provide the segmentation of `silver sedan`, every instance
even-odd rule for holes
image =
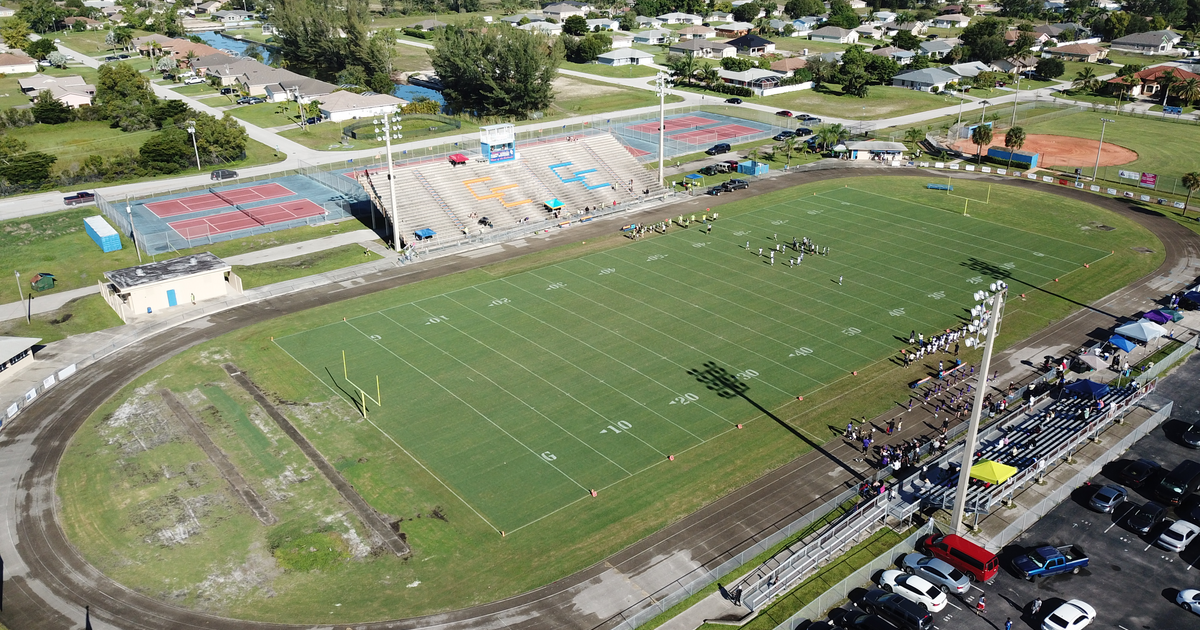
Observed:
[[[901,563],[902,567],[905,572],[921,577],[938,587],[945,593],[963,594],[971,587],[968,579],[963,573],[941,560],[918,553],[910,553],[903,557]]]

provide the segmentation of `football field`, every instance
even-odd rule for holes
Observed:
[[[616,483],[653,483],[654,468],[688,456],[688,450],[762,416],[755,406],[772,409],[898,353],[912,329],[928,335],[962,323],[974,292],[1003,277],[1016,293],[1024,293],[1107,256],[1109,252],[851,188],[842,188],[719,219],[711,230],[672,227],[669,234],[341,321],[275,340],[280,347],[355,409],[361,403],[359,387],[373,398],[378,377],[382,405],[367,401],[368,421],[344,429],[364,432],[411,457],[493,528],[511,534],[578,501],[602,500]],[[748,386],[743,396],[721,397],[692,375],[715,363]],[[806,254],[800,266],[788,266],[793,236],[830,249],[829,257]],[[771,262],[766,252],[778,243],[790,245]],[[350,378],[343,377],[343,351]],[[807,436],[820,444],[828,436]]]

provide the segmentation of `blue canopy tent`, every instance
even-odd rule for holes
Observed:
[[[552,212],[560,209],[565,205],[557,198],[553,198],[542,203],[547,209]]]
[[[436,233],[433,229],[424,228],[419,230],[414,233],[418,240],[423,240],[434,237]]]
[[[1082,396],[1094,398],[1100,398],[1107,394],[1109,390],[1109,386],[1086,379],[1081,379],[1073,382],[1065,387],[1066,391]]]
[[[1126,352],[1131,352],[1136,348],[1136,344],[1119,335],[1113,335],[1107,342]]]

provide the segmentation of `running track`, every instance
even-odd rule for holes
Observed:
[[[84,601],[91,604],[94,617],[131,630],[171,628],[222,630],[276,630],[312,627],[245,622],[180,608],[122,588],[87,564],[65,537],[56,517],[54,485],[57,462],[77,429],[95,408],[145,371],[191,346],[278,316],[488,264],[561,244],[566,235],[476,259],[448,258],[366,276],[360,285],[330,284],[253,303],[206,317],[204,326],[177,326],[143,339],[78,372],[65,387],[57,387],[44,394],[1,434],[5,455],[0,501],[7,522],[5,598],[0,620],[12,628],[78,628],[82,623]],[[651,591],[681,576],[677,567],[714,567],[839,492],[853,480],[831,458],[850,463],[857,453],[837,439],[823,445],[827,453],[811,452],[602,561],[554,583],[508,599],[427,617],[399,621],[349,624],[360,630],[431,628],[481,630],[485,628],[568,629],[610,628],[619,622],[618,614],[629,591],[623,584]],[[997,357],[998,365],[1027,347],[1081,343],[1092,330],[1110,327],[1115,319],[1103,310],[1119,304],[1124,308],[1172,289],[1163,286],[1166,276],[1200,254],[1200,236],[1166,218],[1130,210],[1126,203],[1071,189],[1007,179],[1001,185],[1028,188],[1094,203],[1146,226],[1164,242],[1165,261],[1158,270],[1090,306],[1086,306]],[[862,175],[861,168],[800,172],[755,184],[754,195],[819,180]],[[665,219],[697,201],[689,200],[645,214],[646,221]],[[602,222],[572,230],[569,238],[607,234],[611,227]],[[576,602],[607,612],[601,615],[582,612]],[[902,174],[928,179],[928,172],[910,169]],[[603,582],[607,588],[592,590],[591,585]]]
[[[230,203],[210,192],[197,195],[175,199],[146,203],[145,207],[158,217],[163,218],[226,207],[231,207]],[[295,195],[296,193],[277,183],[270,183],[244,188],[220,191],[220,195],[236,204],[242,204]]]

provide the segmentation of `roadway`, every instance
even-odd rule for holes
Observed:
[[[329,285],[249,304],[178,327],[132,345],[78,373],[72,380],[46,393],[0,434],[5,457],[0,463],[0,493],[0,555],[5,559],[7,584],[0,620],[14,628],[76,628],[85,603],[92,604],[94,628],[188,628],[272,630],[291,626],[236,621],[181,608],[126,590],[89,565],[68,541],[59,524],[54,488],[56,467],[73,434],[94,409],[131,380],[187,348],[248,325],[312,307],[486,264],[610,231],[612,222],[602,221],[517,248],[507,247],[489,257],[456,257],[364,275],[363,282]],[[604,560],[556,582],[505,600],[433,616],[389,622],[354,624],[359,629],[447,628],[457,630],[508,627],[553,630],[611,628],[625,607],[699,567],[712,568],[837,494],[869,470],[850,446],[835,439],[819,451],[813,451]],[[1029,352],[1038,352],[1046,335],[1063,344],[1081,344],[1096,328],[1109,328],[1115,321],[1106,306],[1142,304],[1187,281],[1177,272],[1200,256],[1200,237],[1171,220],[1138,211],[1121,201],[1061,187],[1042,187],[1048,192],[1093,203],[1128,217],[1150,228],[1165,245],[1165,263],[1154,273],[1056,323],[1042,333],[1000,355],[997,365]],[[751,192],[732,195],[734,199],[828,178],[874,173],[873,169],[849,168],[795,173],[762,181]],[[713,203],[704,198],[689,198],[679,204],[648,212],[643,218],[651,222]],[[1000,185],[1031,186],[1032,182],[996,180]],[[888,172],[926,178],[923,171]]]

